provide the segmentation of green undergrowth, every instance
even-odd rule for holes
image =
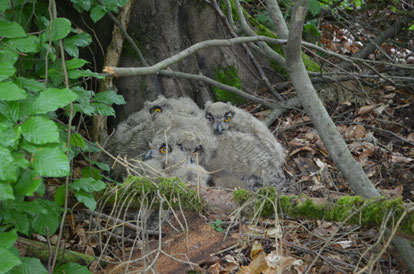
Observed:
[[[274,215],[274,205],[277,200],[277,209],[286,216],[341,222],[343,221],[354,212],[361,210],[349,219],[347,223],[360,225],[364,227],[380,226],[383,220],[391,209],[393,211],[392,218],[390,218],[388,225],[390,228],[401,216],[406,208],[401,198],[389,200],[381,199],[371,199],[367,200],[359,196],[344,196],[335,201],[331,201],[327,199],[321,200],[312,199],[304,195],[296,195],[292,196],[280,195],[278,196],[274,187],[259,190],[257,194],[245,190],[239,189],[234,192],[234,198],[236,202],[242,203],[250,199],[257,199],[254,206],[255,210],[261,209],[260,216],[267,217]],[[408,235],[413,235],[414,213],[410,213],[403,220],[399,228],[400,233]]]
[[[130,208],[141,208],[143,199],[153,208],[159,208],[161,200],[165,199],[168,203],[163,202],[163,207],[168,208],[169,203],[174,209],[178,209],[180,208],[190,210],[202,211],[206,206],[205,202],[199,196],[196,190],[187,187],[185,183],[174,177],[168,178],[159,177],[155,180],[144,177],[129,176],[122,184],[109,187],[105,193],[101,193],[105,206],[113,206],[116,204],[128,204]]]

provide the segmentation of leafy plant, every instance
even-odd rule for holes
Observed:
[[[58,229],[60,217],[63,211],[60,206],[65,198],[60,187],[56,193],[55,201],[45,200],[45,179],[52,177],[65,177],[71,174],[71,161],[81,152],[91,152],[97,150],[79,134],[72,131],[68,142],[69,126],[66,124],[73,105],[73,115],[115,115],[112,104],[125,104],[124,98],[112,91],[105,91],[96,94],[80,84],[86,78],[94,77],[101,79],[102,75],[83,68],[88,62],[79,57],[79,47],[88,46],[93,40],[88,33],[75,31],[67,18],[49,19],[48,1],[38,1],[13,1],[13,6],[7,1],[1,1],[0,10],[4,15],[0,21],[0,221],[0,274],[9,271],[25,272],[26,268],[41,274],[47,272],[38,259],[20,257],[19,252],[13,246],[19,233],[29,236],[33,233],[45,235],[47,228],[51,235]],[[69,186],[77,200],[93,210],[96,205],[92,193],[106,188],[99,170],[91,166],[97,172],[88,174],[73,181]],[[110,1],[106,0],[103,7],[94,1],[72,1],[77,8],[89,10],[99,6],[105,11],[117,11],[117,7],[128,1]],[[58,53],[59,40],[63,40],[65,55],[73,58],[65,61]],[[76,266],[67,263],[56,270],[63,273]],[[65,65],[70,88],[65,87]],[[103,16],[92,15],[96,21]],[[36,16],[31,16],[34,10]]]
[[[218,232],[224,232],[224,229],[221,227],[222,221],[223,220],[217,219],[216,220],[214,223],[210,223],[210,226],[215,230]]]

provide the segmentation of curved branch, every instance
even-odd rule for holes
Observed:
[[[282,44],[286,43],[286,40],[275,39],[265,36],[256,36],[252,37],[240,37],[229,39],[217,39],[209,40],[197,43],[184,50],[179,53],[156,64],[152,66],[146,67],[127,68],[105,67],[103,72],[116,76],[125,76],[142,75],[157,74],[161,70],[170,66],[178,62],[200,50],[206,48],[214,46],[231,46],[236,44],[263,41],[267,42],[271,44]]]

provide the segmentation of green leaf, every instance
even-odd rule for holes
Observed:
[[[4,248],[0,248],[0,259],[1,257],[0,264],[0,273],[5,273],[12,269],[14,267],[20,264],[21,264],[21,262],[18,257],[17,257],[12,253],[6,249]]]
[[[106,13],[105,9],[102,6],[98,5],[94,7],[93,7],[90,13],[90,16],[94,23],[95,23],[101,19]]]
[[[57,40],[62,39],[67,36],[70,32],[71,28],[71,23],[68,19],[64,18],[57,18],[53,20],[52,25],[52,41],[56,41]],[[48,27],[46,32],[42,34],[42,41],[46,42],[49,41],[50,32],[50,28]]]
[[[70,141],[71,145],[78,147],[82,149],[86,148],[85,147],[85,142],[83,138],[80,134],[76,133],[72,133],[71,136]]]
[[[59,177],[66,176],[70,174],[70,170],[69,161],[66,155],[61,151],[57,148],[45,148],[38,151],[34,156],[34,169],[39,175],[49,177]]]
[[[310,0],[308,4],[308,9],[312,14],[314,16],[321,14],[320,13],[321,8],[320,4],[318,0]]]
[[[16,85],[17,84],[21,87],[26,89],[30,91],[34,91],[37,92],[45,89],[45,86],[43,82],[36,81],[35,79],[31,79],[23,77],[18,77],[16,81]]]
[[[72,189],[76,190],[77,191],[83,190],[90,193],[92,192],[99,191],[106,188],[106,186],[104,182],[100,180],[95,180],[94,178],[90,177],[88,178],[81,178],[77,180],[76,180],[70,185]]]
[[[92,42],[92,38],[88,33],[84,32],[83,32],[67,38],[64,40],[65,49],[68,53],[70,55],[74,57],[78,57],[79,56],[79,52],[78,47],[83,47],[87,46]]]
[[[85,11],[89,11],[92,5],[92,1],[90,0],[71,0],[71,1],[74,5],[75,6],[77,5],[79,7],[83,10]],[[81,12],[83,12],[78,10],[80,14]]]
[[[32,116],[21,125],[22,134],[26,140],[35,144],[41,144],[54,143],[59,141],[59,134],[57,126],[53,121],[48,118],[39,116]]]
[[[24,99],[28,96],[27,95],[25,91],[17,86],[17,85],[10,81],[5,81],[7,82],[0,82],[0,100],[11,101],[19,100]]]
[[[9,62],[13,64],[18,60],[19,56],[19,54],[11,49],[4,46],[0,44],[0,62]]]
[[[0,101],[0,114],[4,115],[5,118],[14,123],[16,123],[19,118],[20,114],[20,106],[19,101]]]
[[[2,81],[5,79],[6,79],[14,74],[16,70],[13,65],[12,63],[8,62],[0,62],[0,81]]]
[[[0,181],[11,181],[15,182],[17,179],[17,166],[13,157],[12,156],[10,151],[6,148],[2,146],[0,146]],[[3,190],[7,190],[7,186],[2,186]],[[4,195],[9,196],[10,192],[6,192],[9,193]],[[11,191],[12,195],[13,191]]]
[[[56,109],[61,108],[73,101],[76,100],[77,96],[74,92],[69,89],[65,88],[64,89],[48,88],[40,93],[38,97],[35,100],[32,105],[31,113],[33,114],[46,113],[51,111],[55,111]]]
[[[93,111],[95,111],[94,107],[93,107],[90,105],[78,104],[74,104],[74,111],[76,112],[80,112],[88,116],[92,116],[95,112]]]
[[[39,187],[42,181],[40,177],[36,175],[34,171],[28,169],[24,171],[23,172],[20,177],[17,181],[17,183],[14,187],[15,193],[21,196],[33,196],[33,194]]]
[[[26,35],[24,30],[18,23],[2,20],[0,20],[0,36],[3,36],[7,38],[12,38],[25,37]]]
[[[15,198],[13,194],[13,189],[11,185],[7,182],[1,182],[0,180],[0,201],[11,199],[13,199],[14,201]]]
[[[8,249],[13,246],[17,239],[17,232],[14,228],[12,231],[0,233],[0,247]]]
[[[56,204],[62,206],[64,204],[65,196],[65,185],[62,185],[57,188],[57,189],[54,196],[54,200]]]
[[[74,263],[67,263],[56,268],[54,273],[57,274],[89,274],[91,273],[88,269],[87,267],[79,265],[80,264]]]
[[[36,258],[24,257],[21,260],[22,264],[14,268],[10,273],[11,274],[47,274],[48,272],[39,259]]]
[[[12,127],[9,123],[0,123],[0,144],[1,144],[6,147],[16,148],[17,145],[19,141],[21,132],[18,127],[17,129],[16,129]]]
[[[48,212],[39,202],[39,200],[29,201],[21,201],[15,200],[13,201],[8,201],[8,203],[9,207],[16,211],[23,212],[31,214],[47,214]]]
[[[118,105],[126,103],[122,95],[117,94],[113,91],[111,90],[107,90],[109,91],[105,91],[97,93],[96,94],[94,98],[95,101],[98,102],[106,104],[118,104]]]
[[[3,12],[8,8],[10,0],[1,0],[0,3],[0,12]]]
[[[94,102],[93,105],[95,109],[95,112],[102,115],[107,116],[115,116],[115,112],[113,108],[112,107],[105,104],[100,103],[98,102]]]
[[[67,70],[71,70],[79,68],[81,68],[84,64],[89,63],[89,62],[83,59],[75,58],[72,59],[67,61],[66,62],[66,68]]]
[[[54,234],[56,231],[59,225],[59,215],[53,214],[52,215],[49,211],[47,214],[36,214],[33,218],[31,224],[34,231],[40,234],[45,235],[46,235],[46,228],[50,229],[49,230],[50,235]]]
[[[93,72],[88,69],[84,70],[79,70],[78,69],[74,70],[68,71],[68,75],[69,79],[77,79],[81,77],[88,77],[92,76],[95,77],[99,79],[103,79],[104,77],[104,76],[98,73]]]
[[[26,213],[22,212],[19,212],[8,206],[6,202],[10,201],[11,200],[5,201],[2,204],[4,208],[3,213],[2,211],[3,217],[3,223],[6,223],[13,224],[17,231],[23,233],[26,235],[30,234],[29,233],[30,225],[28,221],[28,217]]]
[[[90,193],[85,192],[86,191],[82,190],[75,192],[74,195],[78,201],[82,203],[91,210],[94,211],[96,207],[96,202],[92,194]]]
[[[33,35],[28,35],[27,37],[21,38],[17,38],[8,40],[6,43],[8,45],[12,48],[20,52],[27,53],[35,53],[39,51],[40,47],[39,48],[40,41],[38,37]]]

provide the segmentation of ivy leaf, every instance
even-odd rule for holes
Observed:
[[[7,38],[12,38],[25,37],[26,35],[24,29],[17,23],[4,20],[0,20],[0,36],[3,36]]]
[[[19,100],[24,99],[28,96],[27,95],[25,91],[17,86],[17,85],[10,81],[5,81],[7,82],[0,82],[0,100],[11,101]]]
[[[74,194],[78,201],[82,203],[92,211],[94,211],[96,207],[96,202],[92,194],[87,192],[83,190],[81,190],[74,193]]]
[[[76,180],[71,184],[71,188],[77,191],[83,190],[90,193],[92,192],[99,191],[106,188],[106,186],[104,182],[100,180],[95,180],[94,178],[90,177],[88,178],[81,178],[77,180]]]
[[[17,38],[8,40],[6,43],[8,45],[12,48],[20,52],[27,53],[35,53],[39,51],[40,47],[39,48],[40,41],[38,37],[33,35],[28,35],[27,37],[21,38]]]
[[[101,19],[106,13],[105,9],[100,5],[95,5],[97,6],[93,7],[90,13],[90,16],[94,23],[95,23]]]
[[[26,140],[35,144],[43,144],[59,142],[59,134],[57,125],[51,120],[49,118],[37,116],[32,116],[21,125],[22,134]]]
[[[11,76],[15,73],[16,69],[14,67],[12,63],[8,62],[0,62],[0,81],[2,81],[10,76]]]
[[[10,199],[14,200],[15,198],[13,194],[13,189],[11,185],[7,182],[0,182],[0,201],[2,201]]]
[[[17,232],[14,228],[12,231],[0,233],[0,247],[8,249],[13,246],[17,239]]]
[[[10,151],[6,148],[2,146],[0,146],[0,181],[10,181],[15,182],[17,179],[17,166],[13,157],[12,156]],[[10,197],[10,193],[12,196],[13,192],[14,191],[9,191],[7,186],[5,185],[1,186],[1,188],[7,192],[5,196],[10,198]],[[14,198],[15,197],[11,197],[13,200]]]
[[[114,91],[110,90],[106,91],[105,91],[97,93],[96,94],[94,98],[95,101],[98,102],[105,104],[110,104],[108,105],[114,104],[118,104],[118,105],[126,103],[123,96],[115,93]]]
[[[51,177],[59,177],[66,176],[70,174],[70,170],[69,161],[66,155],[62,151],[57,148],[43,148],[37,152],[34,156],[34,168],[37,173],[42,176]]]
[[[48,272],[38,258],[22,257],[24,258],[20,258],[22,264],[18,266],[11,270],[10,274],[38,274],[36,273],[43,274],[47,274]]]
[[[78,47],[83,47],[87,46],[92,42],[92,38],[88,33],[84,32],[77,34],[67,38],[64,41],[65,49],[68,53],[70,55],[77,58],[79,56],[79,52]]]
[[[56,41],[57,40],[62,39],[67,36],[70,32],[71,28],[71,23],[68,19],[64,18],[57,18],[53,20],[52,25],[52,41]],[[45,42],[49,41],[50,32],[50,28],[48,27],[45,33],[42,34],[41,38],[43,42]]]
[[[76,99],[77,97],[76,93],[75,93],[69,89],[65,88],[64,89],[48,88],[39,94],[39,95],[35,100],[32,105],[31,113],[34,114],[46,113],[51,111],[55,111],[57,109],[65,106]]]
[[[11,252],[4,248],[0,248],[0,259],[1,257],[0,266],[0,273],[5,273],[12,269],[14,267],[20,264],[21,264],[21,262],[17,256],[16,256]]]

